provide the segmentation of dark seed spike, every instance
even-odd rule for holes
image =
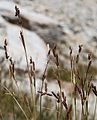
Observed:
[[[30,64],[32,64],[32,57],[30,55]]]
[[[25,52],[26,50],[26,48],[24,38],[22,31],[20,31],[20,35],[22,42]]]
[[[16,5],[15,7],[15,16],[19,16],[18,17],[20,16],[20,11],[18,7]]]
[[[91,60],[92,56],[90,52],[88,55],[88,60]]]
[[[7,44],[7,39],[5,39],[4,42],[4,46],[5,56],[7,60],[9,57],[7,49],[8,42]]]
[[[73,48],[69,47],[70,51],[70,57],[72,54],[72,49]]]
[[[32,62],[33,66],[33,70],[35,71],[35,65],[34,61]]]
[[[84,45],[79,45],[79,54],[82,50],[82,46]]]
[[[47,83],[45,81],[45,91],[47,94]]]

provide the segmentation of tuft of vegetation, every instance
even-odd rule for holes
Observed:
[[[7,39],[4,40],[4,45],[5,57],[6,61],[9,66],[8,70],[6,70],[5,66],[0,64],[0,119],[3,120],[55,120],[73,120],[71,119],[77,120],[81,119],[82,120],[89,120],[90,115],[89,110],[89,98],[92,92],[96,98],[94,111],[92,116],[93,120],[97,119],[96,113],[97,101],[97,90],[96,86],[92,83],[93,78],[96,76],[97,72],[97,68],[93,67],[92,64],[92,56],[89,52],[87,60],[87,65],[85,65],[81,64],[80,59],[80,54],[82,51],[82,45],[79,45],[78,53],[74,56],[73,57],[73,52],[71,47],[69,48],[70,50],[69,59],[70,57],[70,70],[66,68],[62,68],[60,65],[59,60],[59,54],[57,50],[57,46],[55,44],[52,49],[50,47],[48,50],[48,54],[47,52],[48,59],[42,76],[41,85],[41,89],[37,92],[36,85],[36,75],[35,70],[36,72],[35,64],[31,56],[29,61],[28,57],[25,41],[22,28],[22,22],[19,8],[15,5],[15,15],[18,19],[19,24],[21,28],[20,34],[20,38],[25,54],[26,61],[27,65],[27,70],[22,72],[24,73],[23,80],[26,75],[28,79],[30,84],[30,88],[29,95],[24,93],[20,90],[20,86],[18,86],[17,77],[22,76],[20,75],[20,72],[16,72],[14,61],[11,55],[10,57],[7,48]],[[62,80],[65,81],[71,82],[73,84],[74,88],[73,92],[70,95],[70,99],[68,102],[68,95],[67,97],[62,89]],[[53,91],[49,92],[48,89],[47,79],[54,79],[57,81],[58,87],[59,88],[58,92]],[[81,117],[79,119],[77,107],[77,96],[79,96],[81,106],[80,107],[80,111],[79,113]],[[54,68],[53,66],[49,67],[49,65],[51,60],[50,56],[52,52],[54,60]],[[10,83],[8,87],[7,82],[6,80],[3,84],[1,79],[9,79]],[[16,90],[14,87],[13,82],[16,86]]]

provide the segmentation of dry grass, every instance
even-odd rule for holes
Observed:
[[[79,45],[79,49],[77,55],[73,57],[73,52],[71,46],[70,49],[70,64],[71,68],[70,70],[60,67],[58,51],[57,52],[57,47],[56,45],[51,49],[48,50],[48,58],[46,66],[42,76],[42,83],[41,90],[37,91],[36,87],[36,83],[35,64],[33,60],[32,62],[32,58],[28,59],[25,41],[23,33],[21,17],[19,8],[16,5],[15,8],[16,11],[15,16],[18,17],[19,24],[21,25],[20,37],[24,50],[27,66],[27,71],[23,73],[28,74],[28,78],[30,85],[30,94],[29,96],[22,92],[21,92],[17,83],[17,77],[15,74],[15,66],[14,61],[11,56],[8,55],[7,46],[7,40],[4,41],[5,58],[8,62],[9,66],[8,72],[9,71],[10,86],[7,86],[5,81],[4,85],[0,83],[0,112],[0,119],[3,120],[7,119],[8,120],[72,120],[74,117],[74,120],[80,120],[77,116],[77,106],[76,102],[77,100],[77,96],[79,96],[81,103],[81,120],[89,120],[89,97],[92,91],[94,94],[96,98],[97,96],[97,90],[95,86],[92,82],[93,76],[96,76],[97,70],[96,68],[92,67],[92,58],[91,54],[88,54],[88,59],[87,57],[88,62],[87,65],[82,65],[80,61],[80,54],[82,51],[82,45]],[[71,102],[68,103],[67,97],[65,95],[63,90],[62,92],[62,87],[61,83],[63,79],[70,82],[74,85],[74,89],[73,94],[72,92],[70,96]],[[50,93],[48,91],[48,86],[46,80],[47,79],[52,79],[52,78],[57,80],[57,85],[58,83],[59,90],[56,94],[55,90]],[[54,67],[49,68],[50,58],[51,51],[53,54],[53,56],[55,60]],[[0,72],[0,81],[2,81],[2,74],[6,74],[6,72],[0,64],[1,69]],[[55,99],[55,105],[56,109],[54,109],[52,113],[52,99]],[[14,81],[17,87],[18,91],[18,92],[14,90],[13,83]],[[96,120],[96,109],[94,111],[93,118],[93,120],[95,119]],[[44,104],[43,103],[43,102],[44,96],[46,100]],[[95,108],[96,108],[96,104],[95,102]]]

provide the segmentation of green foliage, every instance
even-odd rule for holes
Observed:
[[[59,71],[60,75],[60,79],[64,81],[65,80],[66,81],[70,81],[71,77],[70,79],[70,73],[71,75],[70,69],[69,71],[66,67],[66,69],[60,69]],[[57,79],[57,68],[49,67],[51,68],[48,68],[47,73],[47,77],[48,81],[50,79]]]
[[[60,71],[60,78],[62,81],[66,81],[70,82],[71,78],[71,70],[70,70],[66,68],[60,68],[59,73]],[[47,79],[49,80],[53,79],[51,80],[56,79],[57,79],[57,68],[51,67],[49,67],[47,71]],[[86,74],[87,66],[88,65],[82,64],[78,64],[78,69],[77,69],[79,73],[79,76],[82,78],[84,78]],[[95,78],[97,74],[97,68],[93,66],[91,66],[89,70],[89,74],[88,72],[89,76],[88,77],[89,79],[92,75],[93,77],[94,78]]]

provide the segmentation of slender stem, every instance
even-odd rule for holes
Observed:
[[[42,108],[41,110],[42,106],[42,97],[40,93],[40,117],[41,119]],[[42,80],[41,93],[43,89],[43,85],[44,81]]]
[[[74,99],[74,103],[75,115],[75,120],[77,120],[76,108],[76,95],[75,93]]]
[[[97,102],[97,98],[96,96],[95,105],[94,111],[93,120],[95,120],[96,114]]]
[[[61,120],[59,118],[60,109],[59,111],[59,104],[58,102],[57,109],[57,120]]]
[[[60,111],[59,109],[60,113],[60,120],[62,119],[62,108],[63,110],[62,103],[62,94],[61,85],[60,74],[60,70],[58,65],[57,68],[58,72],[57,70],[58,74],[58,78],[60,91],[60,101],[61,99],[60,106]]]
[[[21,37],[24,50],[25,54],[26,61],[27,65],[28,75],[30,81],[30,85],[31,95],[31,101],[33,108],[33,114],[34,120],[36,120],[36,114],[35,101],[35,91],[33,91],[34,89],[33,90],[32,78],[30,74],[29,65],[27,53],[26,47],[23,35],[23,33],[21,33]]]
[[[86,100],[86,120],[88,120],[88,100]]]
[[[42,81],[41,92],[42,94],[43,88],[43,87],[45,76],[48,65],[50,61],[50,59],[48,59],[46,65],[43,75]],[[42,106],[41,108],[42,104],[42,97],[40,93],[40,119],[41,117],[42,108],[41,110]]]
[[[86,120],[88,120],[88,96],[89,98],[88,93],[88,82],[86,80],[86,111],[85,109],[86,113]]]

